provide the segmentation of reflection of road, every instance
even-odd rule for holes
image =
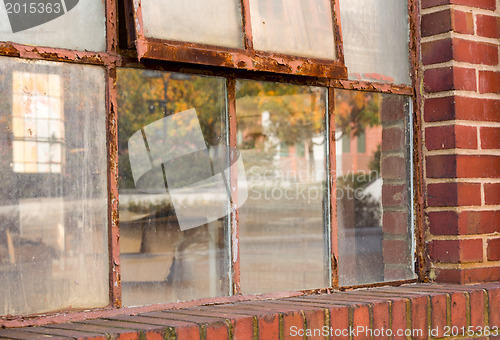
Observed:
[[[308,192],[317,191],[321,193],[321,185],[316,184],[283,186],[278,183],[264,185],[251,182],[248,202],[239,210],[240,228],[241,286],[244,293],[252,293],[319,288],[326,286],[325,257],[326,243],[324,239],[323,204],[322,194],[309,196]],[[288,200],[285,194],[284,190],[288,190]]]
[[[382,241],[383,235],[381,226],[376,227],[372,227],[345,229],[339,231],[339,266],[340,284],[346,286],[377,282],[382,282],[384,269],[382,251]]]

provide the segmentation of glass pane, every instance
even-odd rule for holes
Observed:
[[[105,30],[104,1],[88,0],[4,0],[5,6],[0,5],[0,41],[11,41],[23,44],[80,50],[101,51],[105,50]]]
[[[339,281],[342,286],[356,285],[414,278],[412,255],[412,238],[410,212],[411,197],[410,192],[410,157],[408,153],[409,133],[410,97],[376,93],[342,90],[336,90],[335,101],[337,187],[336,192],[339,253]],[[359,146],[346,153],[343,144],[347,141]]]
[[[121,254],[122,294],[124,305],[130,306],[229,295],[229,248],[227,238],[229,204],[228,177],[228,153],[226,147],[226,128],[225,79],[136,69],[118,69],[119,141],[120,247]]]
[[[107,169],[105,118],[105,71],[100,67],[48,62],[29,62],[19,59],[0,57],[0,89],[3,94],[0,104],[0,219],[0,315],[13,314],[30,314],[69,308],[103,307],[109,303],[109,273],[107,225]],[[44,110],[48,100],[59,101],[57,119],[50,119],[44,114],[36,115]],[[63,130],[52,136],[48,135],[46,125],[56,121],[58,129],[69,131],[64,138],[57,137],[64,135]],[[60,84],[60,90],[55,92],[49,91],[47,77]],[[22,123],[28,121],[27,117],[32,117],[29,124]],[[29,85],[38,83],[37,88]],[[30,127],[37,126],[38,131]]]
[[[250,0],[251,19],[254,49],[300,56],[330,59],[336,59],[333,29],[331,4],[330,0]]]
[[[349,79],[404,84],[410,84],[409,51],[409,34],[407,1],[395,0],[340,0],[340,6],[345,63],[349,73]]]
[[[243,39],[240,0],[184,0],[180,1],[172,0],[134,0],[136,6],[140,3],[142,7],[144,33],[146,37],[170,40],[237,48],[243,48]]]
[[[236,106],[238,131],[238,146],[245,165],[248,199],[239,210],[240,236],[241,288],[244,293],[252,293],[319,288],[329,286],[328,273],[328,260],[326,242],[327,208],[326,167],[327,142],[325,132],[326,92],[324,88],[239,80],[237,84]]]

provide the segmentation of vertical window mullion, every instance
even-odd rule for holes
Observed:
[[[230,275],[232,290],[232,294],[236,295],[241,294],[240,275],[240,263],[239,240],[239,228],[238,203],[238,191],[232,188],[238,188],[237,167],[230,167],[230,186],[231,190],[230,213],[230,239],[231,248],[230,252],[231,264],[231,275]],[[236,81],[234,77],[228,77],[227,80],[228,120],[227,126],[229,138],[229,163],[233,165],[233,159],[230,157],[237,157],[236,151],[237,145],[236,103]]]
[[[328,131],[327,130],[329,145],[327,164],[328,168],[329,194],[329,253],[330,257],[328,262],[330,266],[331,286],[336,289],[339,287],[338,270],[338,262],[339,258],[337,224],[337,206],[335,194],[336,192],[336,167],[335,124],[335,117],[334,110],[335,106],[334,97],[334,88],[329,86],[328,91],[327,105]]]
[[[251,22],[249,2],[249,0],[240,0],[241,1],[242,21],[242,25],[244,40],[244,46],[246,50],[253,50],[253,40]]]
[[[107,154],[108,160],[107,164],[108,188],[108,239],[109,261],[109,269],[110,305],[116,308],[122,307],[122,302],[121,295],[119,233],[118,225],[119,221],[118,206],[119,202],[118,187],[118,130],[116,108],[117,108],[116,65],[108,65],[106,68],[106,108]],[[116,0],[105,0],[106,36],[106,52],[112,54],[116,54],[118,41],[117,32],[117,5]]]
[[[120,250],[119,246],[118,211],[119,198],[118,189],[118,130],[116,109],[117,105],[116,72],[116,68],[112,66],[106,68],[106,81],[107,127],[108,177],[108,230],[110,290],[111,306],[118,308],[122,307],[121,291]]]

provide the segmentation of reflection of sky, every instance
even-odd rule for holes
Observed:
[[[408,51],[409,31],[407,17],[407,5],[405,1],[397,0],[341,0],[340,4],[345,60],[351,78],[353,73],[359,73],[363,79],[364,73],[375,73],[393,78],[395,83],[402,83],[409,84],[409,66]]]

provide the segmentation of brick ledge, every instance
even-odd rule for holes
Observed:
[[[262,301],[252,301],[150,312],[34,327],[0,329],[0,339],[138,339],[203,339],[207,340],[242,339],[303,339],[304,335],[314,335],[314,329],[319,337],[306,337],[317,339],[326,339],[323,334],[327,328],[331,339],[349,339],[349,329],[362,331],[357,334],[369,334],[378,339],[376,332],[386,331],[379,335],[388,335],[388,329],[395,335],[399,331],[414,332],[412,338],[429,339],[429,329],[439,332],[432,337],[444,337],[445,326],[451,327],[456,326],[460,332],[470,326],[475,330],[496,326],[500,327],[500,283],[474,285],[410,284],[394,287],[381,287],[326,294],[304,296]],[[467,338],[482,337],[488,334],[479,333]]]

